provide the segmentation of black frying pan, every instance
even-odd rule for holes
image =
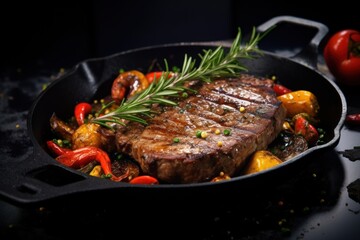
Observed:
[[[315,31],[315,35],[310,42],[300,53],[293,57],[283,57],[266,51],[263,56],[254,60],[248,60],[243,62],[248,68],[250,73],[262,76],[277,76],[284,85],[294,90],[303,89],[312,91],[318,98],[321,108],[320,115],[322,125],[326,132],[326,144],[313,147],[292,159],[274,168],[251,175],[234,177],[229,181],[174,185],[166,184],[148,186],[134,185],[109,181],[89,176],[68,168],[58,163],[48,153],[44,142],[52,138],[49,124],[49,120],[54,111],[61,119],[66,119],[72,114],[73,108],[78,101],[90,101],[109,94],[112,81],[118,73],[119,68],[128,69],[136,69],[146,72],[150,65],[156,60],[162,63],[163,59],[167,59],[169,66],[181,66],[185,54],[196,57],[203,49],[214,48],[220,44],[230,46],[230,42],[186,43],[179,43],[149,47],[127,51],[103,58],[86,60],[78,64],[71,70],[48,86],[37,98],[30,109],[28,119],[28,131],[34,147],[34,153],[32,157],[23,162],[9,165],[7,171],[3,172],[2,187],[0,191],[2,196],[18,204],[35,204],[49,202],[73,197],[96,196],[116,198],[126,196],[133,199],[137,197],[151,199],[157,196],[172,196],[176,200],[187,194],[202,196],[221,193],[247,187],[263,185],[294,171],[309,159],[313,160],[320,156],[323,151],[335,147],[339,140],[346,113],[346,101],[340,89],[328,78],[316,69],[318,53],[318,46],[328,30],[323,24],[303,19],[286,16],[280,16],[272,19],[257,28],[259,32],[263,32],[275,25],[281,23],[287,23],[309,27]]]

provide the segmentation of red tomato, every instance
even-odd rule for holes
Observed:
[[[338,32],[333,35],[326,44],[323,52],[325,61],[330,71],[334,76],[338,82],[349,86],[353,86],[360,85],[360,32],[355,30],[350,29],[346,29]]]

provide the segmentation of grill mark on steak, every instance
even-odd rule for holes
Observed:
[[[247,112],[242,113],[235,109],[231,107],[214,103],[200,98],[193,98],[189,100],[193,103],[190,108],[187,109],[187,112],[197,115],[204,118],[213,120],[222,126],[229,127],[233,127],[249,131],[256,133],[259,130],[258,125],[266,125],[272,120],[258,116],[256,112],[245,110]]]
[[[245,102],[255,103],[272,104],[276,104],[277,100],[273,98],[272,93],[269,88],[265,88],[257,86],[253,86],[236,81],[230,81],[226,84],[224,79],[220,81],[214,82],[214,84],[208,85],[202,88],[202,91],[206,92],[211,91],[217,93],[224,94],[228,96],[234,97],[239,100],[240,99],[245,100]]]
[[[280,131],[285,115],[285,110],[277,99],[272,89],[272,81],[267,79],[261,80],[249,75],[243,75],[238,79],[217,80],[211,83],[200,85],[197,94],[179,102],[178,107],[165,107],[166,111],[149,120],[149,125],[145,127],[136,123],[130,123],[125,127],[120,127],[117,133],[117,147],[119,151],[129,154],[139,163],[143,172],[158,178],[161,182],[178,183],[190,183],[207,181],[218,175],[222,171],[232,176],[240,170],[246,160],[254,151],[266,148],[268,144],[274,140]],[[209,136],[205,139],[196,137],[196,130],[206,131]],[[228,128],[231,132],[230,137],[223,134],[215,134],[216,129],[222,131]],[[180,139],[180,143],[173,143],[174,136]],[[246,108],[245,112],[238,111],[241,106]],[[223,142],[220,148],[217,142]]]

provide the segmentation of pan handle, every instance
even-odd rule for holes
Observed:
[[[324,38],[327,34],[329,30],[327,26],[319,22],[292,16],[279,16],[273,18],[257,27],[257,31],[260,33],[263,33],[277,25],[278,23],[285,22],[293,24],[300,25],[311,28],[317,29],[317,33],[315,35],[311,40],[306,47],[305,47],[297,54],[291,57],[293,59],[299,62],[317,69],[318,49],[319,45]]]

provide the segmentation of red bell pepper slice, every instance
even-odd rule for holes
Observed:
[[[74,112],[75,118],[79,126],[82,126],[80,125],[84,124],[85,118],[85,116],[91,112],[92,108],[91,104],[85,102],[81,102],[76,105],[75,108]]]
[[[155,178],[151,176],[147,175],[141,175],[143,176],[138,176],[134,178],[131,180],[130,181],[131,184],[149,184],[147,185],[159,184],[158,180]]]
[[[68,151],[67,151],[57,157],[56,160],[66,166],[73,168],[80,168],[84,166],[94,160],[100,163],[102,169],[105,175],[110,177],[114,181],[120,181],[124,179],[129,176],[129,170],[124,174],[120,176],[114,175],[111,168],[111,161],[107,153],[99,148],[90,146]]]
[[[48,147],[52,152],[58,156],[66,153],[67,152],[72,151],[69,149],[61,147],[57,144],[54,142],[50,140],[46,142],[46,143]]]
[[[293,91],[280,84],[274,84],[273,86],[273,90],[274,90],[277,96],[278,96],[288,93]]]
[[[297,117],[299,118],[296,118],[294,129],[295,133],[298,134],[302,135],[307,141],[310,145],[311,145],[315,144],[318,140],[319,138],[319,136],[318,132],[314,126],[309,123],[306,119],[302,117]]]

